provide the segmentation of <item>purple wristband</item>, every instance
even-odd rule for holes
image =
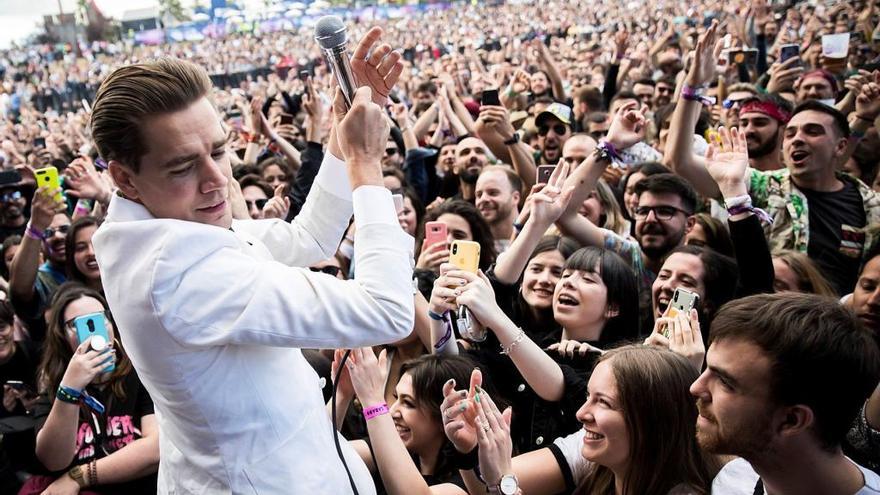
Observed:
[[[754,208],[750,203],[732,207],[728,209],[728,213],[731,217],[742,213],[746,213],[750,212],[756,215],[763,223],[772,224],[774,219],[765,211],[759,208]]]
[[[708,106],[714,105],[716,101],[715,97],[706,96],[702,94],[702,89],[684,85],[681,90],[680,96],[684,99],[690,101],[696,101]]]
[[[388,405],[384,402],[373,406],[363,408],[363,414],[364,418],[368,421],[373,418],[385,414],[389,412]]]
[[[44,231],[40,229],[34,227],[28,224],[25,231],[25,235],[33,239],[42,241],[46,240],[46,236]]]

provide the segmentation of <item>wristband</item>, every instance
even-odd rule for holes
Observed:
[[[28,224],[25,231],[26,236],[36,240],[42,241],[46,240],[47,236],[43,230],[32,226],[32,225]]]
[[[428,309],[427,313],[430,318],[437,321],[444,321],[445,317],[442,315],[434,312]]]
[[[604,140],[600,140],[598,144],[594,150],[594,154],[600,159],[612,162],[622,160],[615,146],[608,141]]]
[[[727,210],[732,209],[746,204],[751,205],[751,197],[747,194],[730,198],[724,200],[724,205]]]
[[[59,386],[56,392],[56,399],[66,403],[75,404],[79,404],[82,396],[82,392],[65,386],[59,385]]]
[[[97,469],[96,464],[96,460],[94,459],[89,462],[88,467],[88,474],[87,472],[88,482],[89,486],[93,486],[98,485]]]
[[[503,144],[507,146],[513,145],[517,144],[520,140],[520,135],[516,132],[514,132],[512,137],[510,139],[503,141]]]
[[[446,330],[444,334],[433,346],[435,350],[439,351],[452,339],[453,335],[451,323],[444,318],[444,326]]]
[[[747,195],[732,198],[729,200],[725,200],[725,205],[727,209],[728,213],[731,217],[743,213],[754,213],[763,223],[772,224],[774,219],[763,209],[752,207],[751,198]]]
[[[684,84],[680,94],[683,99],[690,101],[697,101],[704,105],[709,106],[714,105],[716,101],[716,97],[705,96],[704,92],[704,88],[695,88]]]
[[[364,419],[368,421],[378,416],[389,413],[388,404],[384,402],[370,407],[363,408],[363,413]]]

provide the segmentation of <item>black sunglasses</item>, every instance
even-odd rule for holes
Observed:
[[[264,208],[268,201],[268,199],[258,199],[256,200],[245,200],[247,208],[249,209],[255,205],[257,209],[261,210]]]
[[[313,272],[318,272],[327,274],[333,276],[337,276],[341,269],[339,267],[331,265],[321,267],[309,267],[309,270]]]
[[[398,149],[396,148],[386,148],[385,153],[390,156],[396,155],[398,153]]]
[[[52,237],[55,233],[59,233],[63,235],[67,234],[70,228],[70,225],[63,225],[56,228],[48,228],[43,231],[47,239]]]
[[[556,134],[560,136],[564,135],[567,131],[567,127],[563,124],[556,124],[552,126],[547,125],[543,125],[538,128],[538,134],[542,136],[546,136],[549,132],[552,129]]]

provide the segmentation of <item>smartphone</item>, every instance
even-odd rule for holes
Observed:
[[[447,226],[445,223],[437,221],[433,221],[425,223],[425,237],[423,250],[437,243],[446,242],[447,238]]]
[[[498,89],[487,89],[482,92],[482,99],[481,104],[484,106],[501,106]]]
[[[756,49],[746,49],[744,50],[730,50],[728,53],[728,64],[734,64],[749,65],[754,66],[757,62],[757,57],[758,53]]]
[[[279,125],[292,125],[294,121],[294,117],[292,114],[286,113],[281,113],[280,116],[280,120]]]
[[[99,157],[94,160],[94,164],[97,169],[102,170],[108,170],[108,163],[101,158]]]
[[[232,119],[241,118],[242,116],[241,112],[237,109],[233,109],[227,112],[227,118]]]
[[[31,387],[25,383],[21,381],[15,380],[7,380],[5,384],[16,390],[25,392],[27,397],[35,397],[37,394]]]
[[[310,72],[307,70],[302,70],[300,71],[299,72],[299,78],[303,83],[307,82],[309,77],[310,77]]]
[[[540,165],[537,169],[537,182],[547,184],[549,181],[552,174],[556,167],[556,165]]]
[[[677,288],[674,293],[673,298],[668,307],[666,313],[666,317],[675,317],[681,313],[688,314],[692,309],[696,307],[699,302],[699,295],[691,291],[681,288]]]
[[[38,137],[34,138],[33,143],[34,148],[45,148],[46,146],[46,141],[44,137]]]
[[[782,63],[792,58],[800,57],[800,48],[798,44],[785,44],[780,47],[780,56],[779,61]]]
[[[22,179],[21,175],[19,171],[14,169],[0,171],[0,186],[4,185],[15,184],[19,183]]]
[[[473,241],[456,240],[452,243],[450,255],[450,262],[459,269],[471,272],[476,273],[479,267],[480,251],[480,244]]]
[[[107,330],[105,316],[103,312],[98,312],[84,315],[74,318],[73,322],[76,329],[79,345],[87,340],[92,339],[92,345],[99,350],[101,349],[100,344],[102,341],[104,346],[113,346]],[[115,365],[112,365],[104,370],[109,373],[115,369]]]
[[[53,166],[42,168],[34,171],[38,188],[45,186],[53,191],[61,188],[61,185],[57,168]],[[63,199],[60,192],[54,195],[54,198],[58,201]]]
[[[81,99],[81,104],[86,113],[90,113],[93,111],[89,102],[86,98],[82,98],[84,99]]]
[[[402,194],[392,194],[392,198],[395,209],[395,212],[399,214],[404,208],[404,202]]]

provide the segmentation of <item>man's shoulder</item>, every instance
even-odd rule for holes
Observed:
[[[712,495],[740,495],[738,494],[750,495],[754,493],[755,487],[759,479],[759,475],[754,470],[749,462],[741,458],[737,458],[727,463],[719,472],[714,479],[712,485]]]
[[[875,495],[880,494],[880,475],[871,470],[856,463],[856,466],[862,471],[866,485],[855,495]]]

